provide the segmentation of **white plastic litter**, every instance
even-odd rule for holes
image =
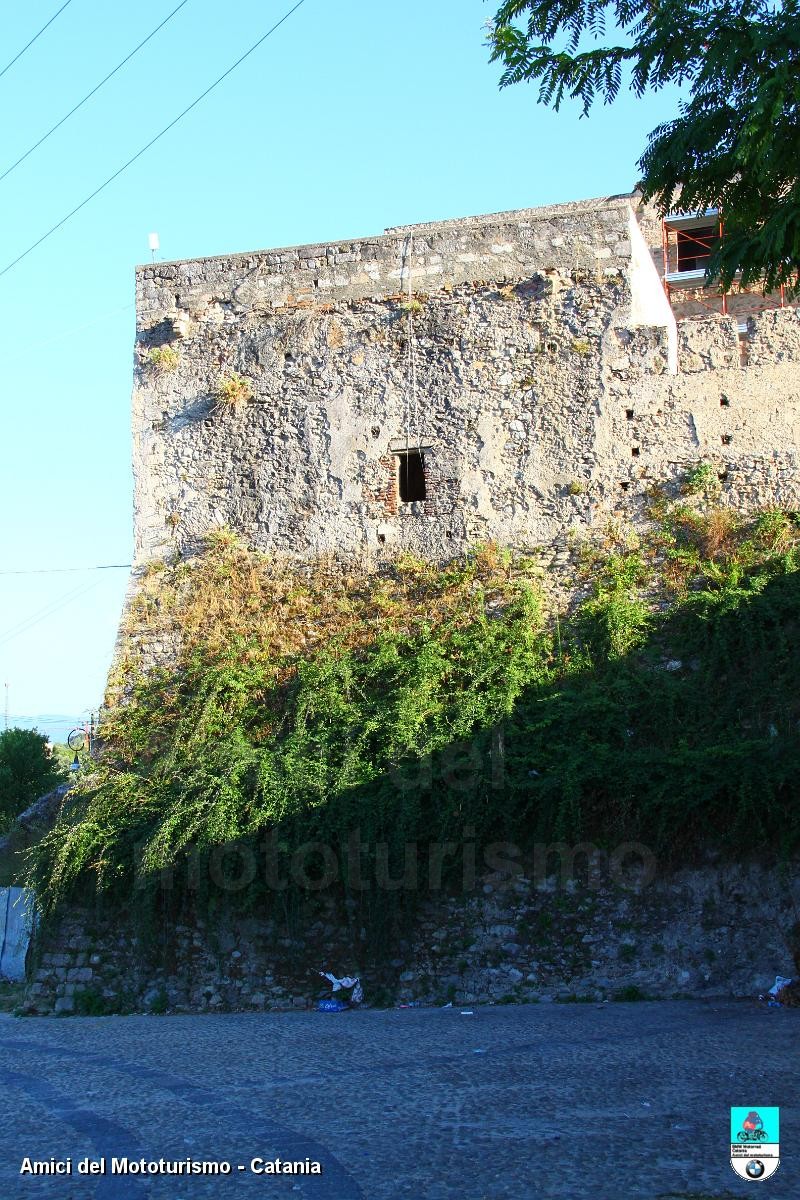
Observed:
[[[339,978],[329,972],[319,971],[320,976],[327,979],[332,984],[332,990],[334,994],[343,989],[351,989],[350,1002],[354,1004],[360,1004],[363,999],[363,990],[359,977],[351,977],[347,976]]]
[[[792,983],[792,979],[779,976],[777,976],[774,985],[769,989],[768,994],[774,997],[780,992],[782,988]]]

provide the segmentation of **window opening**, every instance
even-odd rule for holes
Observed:
[[[398,475],[399,497],[402,503],[426,500],[426,484],[424,466],[424,457],[422,451],[418,449],[411,449],[397,453],[398,463]]]
[[[710,257],[712,243],[718,235],[718,228],[712,225],[684,230],[677,230],[677,246],[678,272],[684,272],[697,271],[705,268]]]

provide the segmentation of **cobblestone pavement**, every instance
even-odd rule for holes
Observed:
[[[309,1200],[494,1200],[541,1198],[603,1200],[710,1199],[752,1191],[729,1167],[728,1110],[733,1105],[780,1105],[783,1164],[757,1194],[783,1200],[800,1196],[800,1128],[798,1044],[800,1012],[727,1001],[687,1002],[476,1008],[470,1017],[455,1009],[160,1017],[0,1020],[0,1078],[4,1105],[0,1125],[0,1199],[190,1200],[196,1197],[301,1197]],[[91,1157],[120,1158],[228,1160],[232,1176],[21,1176],[23,1157],[41,1160]],[[321,1161],[322,1176],[272,1176],[251,1174],[250,1160],[279,1158]]]

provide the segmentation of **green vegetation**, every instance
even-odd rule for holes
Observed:
[[[218,407],[233,409],[247,402],[253,398],[253,390],[251,382],[245,377],[236,372],[231,372],[220,380],[216,394]]]
[[[16,817],[38,798],[46,794],[65,779],[67,774],[50,753],[46,737],[35,730],[9,728],[0,733],[0,832],[6,832]]]
[[[32,851],[32,881],[45,912],[69,895],[101,892],[143,904],[158,893],[159,871],[176,868],[170,903],[179,903],[182,881],[195,872],[195,903],[219,901],[204,864],[227,845],[226,867],[236,874],[240,847],[253,847],[279,878],[297,847],[315,843],[303,866],[312,883],[324,874],[325,847],[332,848],[358,901],[365,927],[381,912],[390,927],[414,901],[415,889],[360,890],[345,848],[354,828],[360,833],[362,879],[373,882],[382,862],[394,880],[403,875],[405,844],[458,843],[469,826],[479,847],[494,840],[515,842],[524,852],[540,841],[589,839],[608,847],[637,839],[661,858],[686,860],[709,841],[739,852],[742,842],[790,851],[800,839],[800,814],[793,804],[800,765],[800,698],[796,684],[800,532],[796,517],[773,511],[748,520],[728,510],[652,496],[656,519],[646,540],[611,531],[604,545],[583,548],[576,566],[576,590],[588,595],[556,620],[547,613],[529,562],[489,546],[441,570],[406,556],[382,576],[349,575],[333,561],[301,572],[252,553],[225,531],[213,536],[204,555],[150,574],[131,608],[132,638],[181,634],[183,650],[175,667],[141,675],[135,654],[119,664],[112,691],[126,702],[113,704],[104,728],[105,758],[71,790],[56,828]],[[237,903],[275,907],[289,921],[294,884],[275,892],[260,869],[234,892]],[[443,876],[459,886],[459,863]]]
[[[700,462],[686,472],[681,489],[685,495],[705,495],[709,497],[717,497],[721,490],[721,486],[718,473],[711,463]]]
[[[0,1012],[5,1013],[14,1013],[24,1000],[26,986],[25,982],[13,982],[3,979],[0,983]]]
[[[61,772],[64,776],[68,775],[77,753],[71,749],[66,743],[53,743],[52,748],[52,757]],[[82,770],[92,762],[88,750],[84,748],[77,751],[78,761]]]
[[[620,989],[614,993],[613,998],[614,1002],[643,1002],[652,999],[636,985],[630,985]]]
[[[84,988],[76,991],[74,995],[74,1014],[80,1016],[100,1016],[109,1015],[111,1009],[100,991],[95,988]]]
[[[180,361],[180,356],[178,351],[173,345],[164,345],[162,346],[154,347],[149,350],[147,357],[150,364],[160,372],[165,373],[170,373],[177,369]]]
[[[687,91],[678,117],[654,129],[640,161],[644,199],[654,199],[663,214],[679,204],[682,212],[701,213],[718,206],[724,214],[725,236],[713,249],[707,277],[718,276],[727,289],[740,269],[742,285],[763,281],[766,291],[783,283],[796,290],[800,284],[800,134],[796,118],[797,96],[796,70],[786,51],[795,52],[800,40],[800,14],[795,0],[701,0],[654,6],[649,0],[588,0],[579,6],[570,0],[503,0],[488,35],[493,58],[505,66],[500,86],[539,80],[539,101],[558,109],[565,98],[578,99],[586,115],[596,100],[612,103],[629,85],[638,96],[678,82]]]

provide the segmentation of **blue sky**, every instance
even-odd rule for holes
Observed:
[[[82,573],[64,569],[130,561],[132,512],[129,415],[134,324],[134,265],[149,258],[147,233],[158,230],[164,260],[378,233],[390,225],[537,205],[630,190],[648,130],[674,113],[675,95],[624,99],[581,120],[577,105],[555,114],[537,105],[535,87],[498,90],[499,68],[489,64],[482,27],[497,5],[481,0],[407,0],[403,5],[360,0],[308,0],[246,63],[90,205],[0,279],[0,397],[2,402],[0,572],[59,569],[63,574],[0,574],[0,685],[7,683],[11,721],[56,734],[100,703],[127,580],[126,570]],[[192,101],[290,7],[293,0],[189,0],[171,22],[71,120],[0,184],[0,270],[79,203]],[[74,0],[0,81],[0,174],[75,104],[174,8],[179,0],[140,0],[134,5],[107,4],[107,0]],[[60,0],[32,0],[3,7],[0,70],[55,12]]]

